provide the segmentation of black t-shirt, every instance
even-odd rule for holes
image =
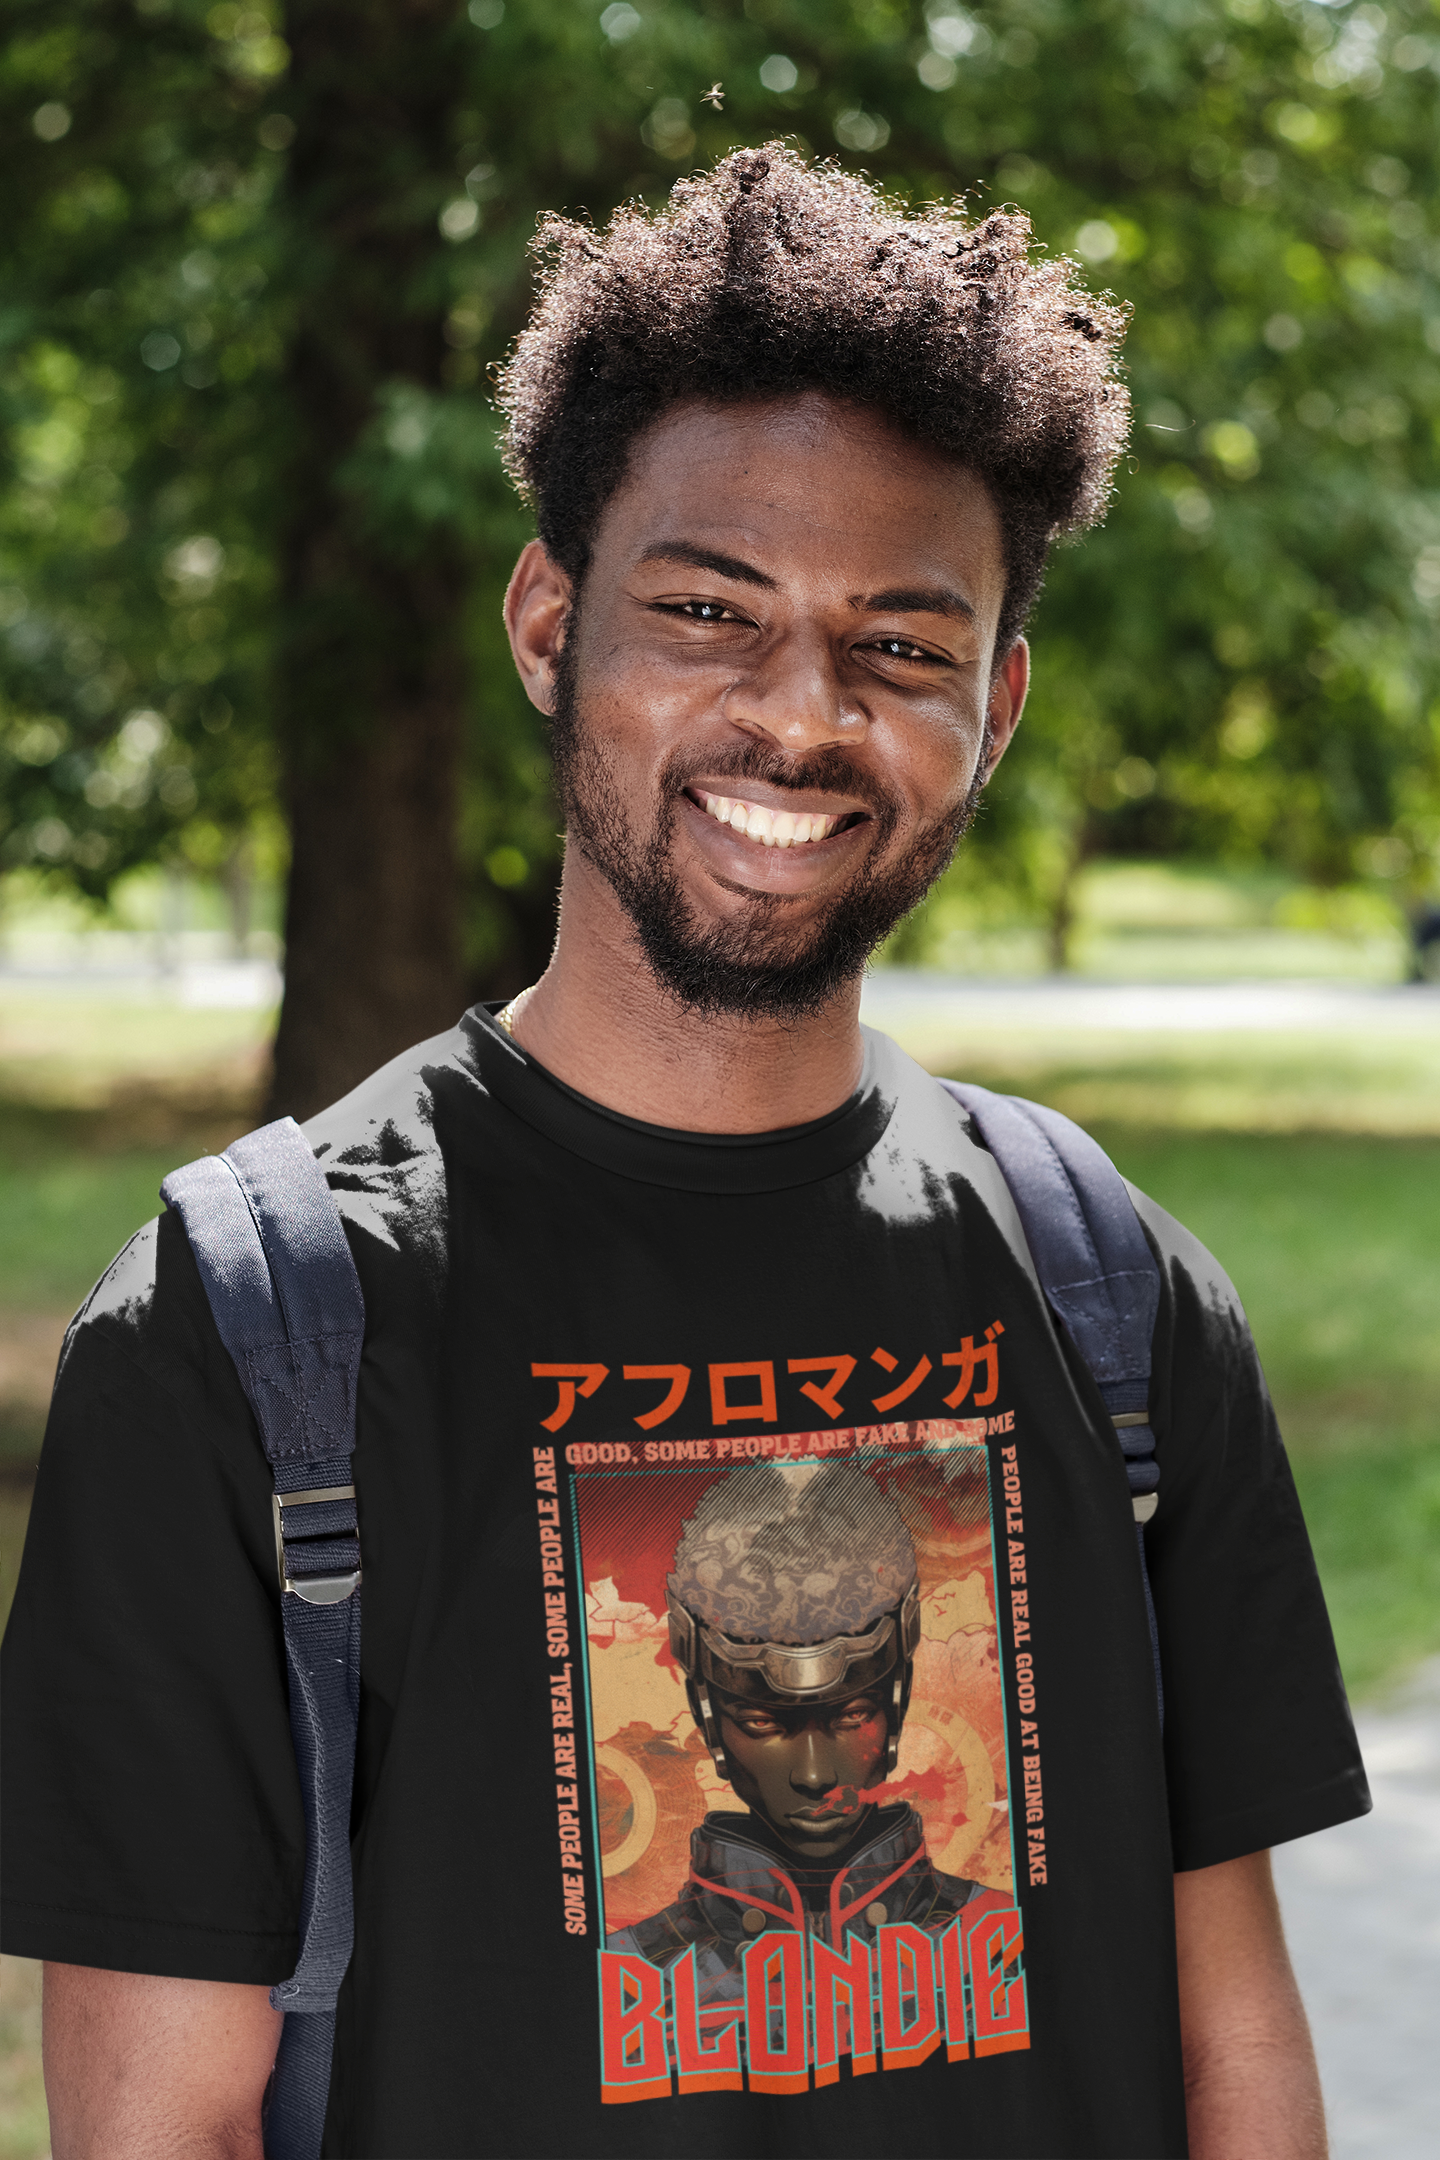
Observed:
[[[1163,1748],[1126,1473],[1096,1388],[1046,1314],[1003,1180],[964,1112],[884,1037],[869,1035],[862,1088],[835,1114],[794,1131],[732,1138],[666,1132],[605,1111],[550,1078],[477,1009],[308,1126],[348,1229],[368,1311],[355,1458],[363,1555],[363,1690],[354,1813],[356,1948],[341,2000],[325,2152],[352,2156],[785,2155],[1182,2155],[1186,2149],[1170,1877],[1337,1823],[1369,1804],[1303,1522],[1244,1318],[1225,1276],[1178,1224],[1135,1196],[1164,1273],[1151,1400],[1163,1480],[1148,1540],[1166,1688]],[[267,1464],[177,1218],[143,1229],[104,1276],[67,1338],[7,1649],[6,1948],[116,1970],[271,1984],[293,1970],[304,1833],[287,1713]],[[726,1727],[721,1690],[689,1696],[667,1599],[733,1689],[833,1657],[858,1700]],[[784,1802],[751,1807],[729,1779],[775,1731],[812,1749],[789,1833]],[[829,1808],[855,1827],[818,1859],[812,1834]]]

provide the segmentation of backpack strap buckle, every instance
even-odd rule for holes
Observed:
[[[310,1605],[335,1605],[349,1598],[359,1586],[363,1575],[360,1566],[336,1569],[323,1563],[348,1558],[356,1547],[355,1485],[349,1484],[273,1493],[272,1504],[278,1575],[282,1594],[294,1595]],[[292,1561],[307,1557],[322,1563],[317,1569],[292,1571]],[[293,1541],[287,1549],[287,1534]]]

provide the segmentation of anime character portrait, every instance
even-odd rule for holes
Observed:
[[[742,1951],[766,1930],[792,1927],[840,1949],[847,1937],[905,1920],[936,1936],[971,1902],[987,1895],[984,1885],[940,1871],[927,1855],[922,1814],[907,1799],[886,1799],[884,1786],[897,1764],[921,1634],[920,1583],[914,1542],[894,1498],[857,1462],[750,1463],[711,1482],[685,1522],[666,1584],[670,1648],[683,1675],[689,1710],[718,1776],[742,1806],[710,1810],[690,1838],[690,1872],[666,1907],[610,1935],[608,1944],[666,1968],[694,1946],[700,2001],[709,2006],[738,1999]]]

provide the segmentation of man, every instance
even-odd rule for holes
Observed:
[[[1021,634],[1051,539],[1098,516],[1125,431],[1115,313],[1078,292],[1063,261],[1029,262],[1023,219],[896,215],[865,186],[771,146],[680,184],[664,213],[623,212],[605,235],[552,224],[550,273],[504,381],[511,463],[538,514],[505,608],[518,671],[552,728],[568,840],[556,954],[531,991],[400,1058],[307,1128],[345,1219],[367,1311],[355,1462],[364,1568],[364,1665],[354,1817],[356,1940],[338,2021],[325,2150],[344,2155],[1199,2155],[1201,2160],[1317,2160],[1325,2141],[1313,2062],[1264,1853],[1368,1805],[1313,1563],[1243,1315],[1221,1271],[1158,1207],[1135,1200],[1163,1273],[1150,1402],[1163,1486],[1149,1542],[1167,1699],[1163,1748],[1125,1472],[1096,1386],[1046,1312],[1003,1179],[964,1112],[857,1014],[864,958],[943,869],[1021,715],[1029,662]],[[833,1456],[900,1410],[985,1455],[986,1519],[956,1522],[1027,1584],[1003,1625],[1004,1712],[985,1759],[1024,1781],[1028,1860],[986,1862],[1022,1910],[1029,2045],[980,2056],[977,2009],[943,2049],[860,2059],[856,2002],[833,2082],[793,1991],[825,1947],[781,1931],[758,1937],[757,2012],[779,2005],[788,2067],[771,2071],[761,2013],[737,2070],[684,2070],[673,1974],[609,1963],[601,1772],[632,1779],[635,1846],[670,1819],[617,1741],[692,1790],[707,1774],[664,1718],[611,1713],[608,1662],[575,1686],[582,1610],[626,1657],[627,1686],[677,1687],[628,1575],[638,1554],[675,1535],[638,1468],[710,1484],[716,1463]],[[266,1462],[176,1217],[142,1231],[104,1277],[66,1342],[11,1636],[8,1948],[50,1961],[47,2054],[57,2160],[255,2153],[277,2026],[265,1990],[293,1969],[304,1834],[286,1710]],[[919,1963],[897,1955],[898,2033],[929,2004]],[[953,1983],[1003,2013],[1004,1964]],[[537,1485],[565,1532],[538,1567]],[[938,1580],[963,1584],[944,1532]]]

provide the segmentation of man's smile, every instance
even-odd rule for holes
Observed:
[[[710,817],[740,836],[764,846],[783,848],[813,845],[866,820],[869,814],[862,810],[832,812],[777,808],[751,799],[715,794],[695,786],[685,790],[689,798]]]

